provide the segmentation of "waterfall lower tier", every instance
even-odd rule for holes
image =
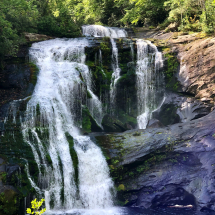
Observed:
[[[82,106],[84,102],[89,106],[89,110],[96,121],[100,126],[103,115],[102,112],[102,105],[97,96],[93,93],[91,75],[88,67],[84,65],[85,59],[84,49],[88,44],[88,39],[54,39],[56,40],[47,41],[33,44],[30,50],[30,59],[36,63],[40,70],[36,87],[34,92],[30,100],[27,105],[27,109],[25,113],[25,118],[22,123],[22,128],[24,139],[31,146],[40,174],[40,192],[44,194],[46,199],[46,208],[49,210],[67,210],[75,208],[93,209],[96,208],[108,208],[113,206],[112,193],[113,195],[113,183],[109,175],[109,170],[105,159],[100,149],[86,136],[80,136],[78,128],[82,119]],[[46,160],[47,154],[50,158],[51,162],[51,167]],[[91,94],[91,98],[87,98],[87,91]],[[74,168],[78,165],[78,171]],[[36,183],[32,181],[32,187]]]

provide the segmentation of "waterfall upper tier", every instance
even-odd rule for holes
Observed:
[[[127,33],[125,29],[123,29],[112,27],[106,27],[98,25],[84,25],[86,26],[82,26],[83,34],[83,35],[87,36],[100,37],[105,37],[116,38],[127,37]]]

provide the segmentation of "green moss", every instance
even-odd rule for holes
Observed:
[[[36,112],[37,116],[40,115],[40,105],[38,103],[36,106]]]
[[[0,214],[9,215],[15,215],[18,211],[19,206],[18,203],[18,196],[16,192],[10,189],[9,189],[5,190],[6,191],[0,193]]]
[[[50,155],[48,154],[46,154],[46,159],[49,165],[52,165],[52,161]]]
[[[74,141],[72,136],[70,135],[68,134],[70,133],[66,133],[66,137],[69,144],[70,154],[72,159],[75,172],[75,180],[77,187],[78,185],[78,181],[79,183],[78,176],[78,157],[76,152],[74,148]]]
[[[28,63],[29,68],[30,66],[30,73],[31,71],[30,76],[30,83],[31,83],[35,86],[37,82],[37,78],[39,71],[38,67],[34,64],[30,62],[31,63]]]
[[[93,98],[92,97],[91,93],[87,90],[87,98],[89,99]]]
[[[179,83],[175,76],[175,74],[177,71],[177,69],[179,65],[179,63],[176,57],[171,53],[167,53],[163,56],[165,56],[167,60],[167,67],[166,71],[164,71],[165,76],[167,84],[166,87],[169,88],[174,89],[172,90],[177,91],[179,86]]]
[[[90,114],[88,108],[86,108],[86,107],[82,109],[82,127],[85,132],[91,132],[91,125]]]
[[[106,42],[110,42],[110,37],[103,37],[102,40]]]
[[[111,48],[109,47],[111,47],[109,43],[105,42],[101,42],[103,43],[100,43],[100,48],[102,52],[103,56],[105,56],[109,55],[110,57],[111,53]]]
[[[117,189],[119,191],[124,191],[125,189],[125,188],[124,184],[120,184]]]
[[[6,183],[7,177],[7,173],[5,172],[0,172],[0,181],[4,182],[2,183],[5,184]]]

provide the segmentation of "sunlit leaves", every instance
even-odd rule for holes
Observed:
[[[46,208],[40,209],[42,205],[45,200],[43,199],[40,200],[42,201],[37,201],[37,199],[33,199],[35,200],[31,201],[31,208],[27,208],[27,214],[34,214],[39,215],[43,214],[46,210]]]

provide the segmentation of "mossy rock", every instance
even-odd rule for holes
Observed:
[[[155,118],[159,120],[163,125],[168,126],[166,125],[171,125],[177,123],[181,122],[180,121],[180,118],[178,114],[177,113],[177,106],[176,106],[173,104],[164,104],[159,111],[159,113],[155,112],[153,114],[153,118]]]
[[[16,192],[14,188],[10,186],[5,186],[0,194],[0,215],[13,215],[17,214],[19,207],[18,202],[19,196],[18,192]]]
[[[102,121],[102,125],[104,129],[104,131],[109,132],[122,132],[127,130],[124,124],[120,121],[114,117],[110,115],[106,114],[108,115],[105,115]]]
[[[82,128],[83,132],[87,133],[92,132],[101,132],[102,130],[91,115],[87,107],[85,105],[82,109]]]
[[[176,75],[180,65],[178,60],[174,54],[170,52],[165,51],[170,49],[166,48],[164,49],[163,49],[165,53],[164,55],[166,59],[164,71],[165,78],[166,84],[166,88],[173,91],[177,92],[181,87],[180,83],[177,78]]]

